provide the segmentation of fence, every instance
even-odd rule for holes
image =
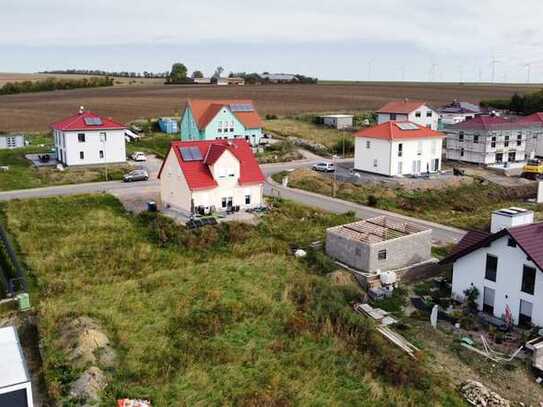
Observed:
[[[18,259],[15,251],[7,233],[3,226],[0,224],[0,282],[2,286],[3,296],[10,297],[27,290],[27,286],[23,269]]]

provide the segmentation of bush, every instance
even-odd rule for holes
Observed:
[[[113,78],[107,77],[94,77],[78,79],[66,79],[48,78],[44,80],[32,81],[8,82],[0,88],[0,95],[6,95],[23,93],[38,92],[69,89],[88,88],[113,86],[114,82]]]
[[[371,207],[376,207],[378,204],[378,199],[375,195],[371,194],[369,194],[367,200],[367,205]]]
[[[265,115],[266,120],[276,120],[278,119],[277,115],[273,114],[266,114],[266,117]]]

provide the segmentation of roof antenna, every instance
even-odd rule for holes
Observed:
[[[80,106],[79,111],[79,113],[80,115],[84,113],[84,110],[85,112],[84,106]]]

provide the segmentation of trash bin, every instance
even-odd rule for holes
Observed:
[[[157,205],[155,201],[148,201],[147,204],[147,210],[150,212],[157,212]]]
[[[19,311],[26,311],[30,309],[30,302],[28,293],[22,293],[18,295],[17,294],[17,298]]]

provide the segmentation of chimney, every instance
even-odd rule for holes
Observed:
[[[515,207],[511,207],[509,208],[497,210],[492,213],[491,220],[491,233],[496,233],[503,229],[507,228],[511,228],[524,225],[532,224],[534,221],[534,212],[526,209]]]
[[[80,106],[79,111],[79,113],[80,115],[84,113],[84,110],[85,112],[84,106]]]

